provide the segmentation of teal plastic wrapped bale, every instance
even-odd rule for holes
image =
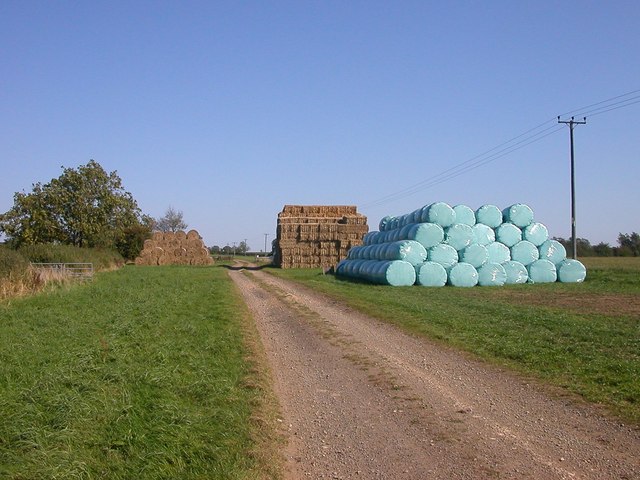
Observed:
[[[379,225],[379,230],[382,232],[386,231],[389,227],[392,219],[394,217],[390,216],[385,216],[380,220]]]
[[[447,281],[447,273],[445,269],[441,264],[432,261],[428,261],[416,267],[416,283],[417,285],[433,287],[441,287],[445,285]]]
[[[476,243],[468,246],[463,251],[459,252],[459,261],[471,264],[477,269],[484,265],[488,260],[488,252],[486,247],[482,245]]]
[[[416,274],[414,266],[408,262],[400,260],[392,260],[394,261],[382,262],[378,262],[379,264],[369,275],[368,279],[373,282],[393,286],[410,286],[414,284],[416,280]]]
[[[344,260],[339,261],[335,268],[335,272],[337,276],[342,276],[344,275],[344,271],[345,265],[350,261],[346,259],[342,259]]]
[[[361,269],[366,265],[367,260],[361,259],[357,259],[350,263],[348,270],[349,276],[351,276],[357,278],[360,276]]]
[[[476,225],[475,211],[466,205],[460,204],[453,207],[453,209],[456,215],[456,223],[465,224],[471,226]]]
[[[504,223],[495,228],[495,235],[496,241],[505,244],[508,248],[513,246],[522,240],[522,233],[521,229],[512,223]]]
[[[464,224],[456,223],[445,229],[445,243],[449,244],[458,251],[462,250],[475,242],[475,238],[473,230],[471,226]]]
[[[573,259],[566,259],[557,266],[558,281],[565,283],[579,283],[584,281],[586,277],[586,268],[580,261]]]
[[[498,263],[500,264],[511,260],[511,256],[510,249],[505,245],[499,242],[494,242],[486,246],[488,254],[488,262],[493,263]]]
[[[478,282],[478,271],[471,265],[463,262],[455,264],[449,271],[448,276],[448,284],[458,287],[474,287]]]
[[[420,210],[420,212],[416,217],[417,223],[432,223],[428,221],[428,213],[429,209],[431,206],[431,204],[426,204],[428,205],[424,205]]]
[[[526,240],[523,240],[511,247],[511,259],[516,261],[526,266],[530,264],[539,259],[539,251],[537,247],[532,243]]]
[[[427,249],[418,242],[411,240],[403,240],[394,242],[387,244],[383,255],[385,260],[402,260],[414,265],[418,265],[427,260]]]
[[[548,260],[544,259],[539,259],[527,266],[529,277],[529,283],[554,283],[557,279],[557,272],[555,264]]]
[[[440,244],[433,247],[428,250],[428,260],[441,264],[446,270],[454,266],[458,261],[458,254],[457,250],[449,245],[445,244]]]
[[[371,245],[377,243],[375,240],[379,232],[375,231],[368,231],[363,237],[363,245]]]
[[[387,230],[383,232],[382,232],[378,241],[378,243],[387,243],[391,242],[394,235],[395,230]]]
[[[564,246],[559,242],[555,240],[548,240],[538,247],[540,259],[546,259],[557,265],[566,259],[566,250]]]
[[[505,284],[522,284],[527,283],[528,279],[528,272],[526,266],[521,263],[517,261],[512,260],[502,264],[505,270],[506,276]]]
[[[443,229],[440,225],[433,223],[419,223],[412,226],[408,233],[408,239],[417,241],[427,249],[437,245],[443,242],[445,234]]]
[[[429,206],[426,211],[423,208],[422,223],[435,223],[444,228],[451,226],[456,222],[456,214],[451,206],[444,202],[436,202]]]
[[[497,263],[488,262],[478,269],[478,284],[481,286],[502,286],[506,283],[507,275],[505,269],[501,264]]]
[[[346,260],[342,260],[336,267],[336,275],[341,276],[350,276],[349,273],[351,263],[355,260],[351,260],[347,259]]]
[[[415,223],[411,223],[404,226],[399,230],[398,239],[401,240],[410,239],[409,237],[409,233],[416,224]]]
[[[549,238],[548,231],[547,227],[541,223],[535,222],[525,228],[523,234],[523,238],[538,246],[542,245]]]
[[[478,223],[472,227],[474,234],[476,243],[480,244],[485,246],[495,242],[495,233],[492,228],[480,223]]]
[[[533,222],[534,216],[532,209],[527,205],[518,203],[504,209],[503,212],[503,222],[510,222],[520,228],[525,228]]]
[[[497,228],[503,221],[503,217],[502,212],[497,206],[488,204],[482,206],[475,211],[476,222],[486,225],[492,228]]]

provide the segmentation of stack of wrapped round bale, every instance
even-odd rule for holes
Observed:
[[[183,231],[171,232],[154,232],[152,238],[145,241],[143,249],[139,256],[135,261],[136,265],[209,265],[214,263],[197,230],[190,230],[187,234]]]
[[[423,207],[411,213],[397,217],[386,216],[380,221],[379,230],[366,233],[362,245],[351,248],[346,259],[336,266],[336,275],[361,279],[375,283],[397,286],[421,285],[426,286],[443,286],[447,284],[460,287],[485,286],[499,286],[507,284],[563,282],[582,282],[586,276],[586,269],[580,261],[566,258],[566,250],[562,244],[550,238],[545,224],[535,222],[532,209],[524,204],[514,204],[502,210],[493,205],[483,205],[475,211],[464,205],[451,206],[443,202],[437,202]]]

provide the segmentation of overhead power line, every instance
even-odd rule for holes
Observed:
[[[555,122],[557,117],[553,117],[526,131],[486,151],[428,178],[395,192],[361,205],[363,207],[380,206],[409,196],[460,176],[541,140],[564,129]],[[577,116],[594,116],[640,103],[640,89],[638,89],[597,102],[566,113],[560,116],[572,115]],[[550,125],[553,121],[554,125]]]

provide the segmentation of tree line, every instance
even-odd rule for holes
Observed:
[[[576,238],[577,253],[578,257],[585,257],[600,256],[604,257],[619,256],[621,257],[640,256],[640,234],[633,232],[629,234],[618,233],[618,246],[612,246],[607,243],[602,242],[592,246],[588,239],[580,238]],[[571,239],[566,239],[559,237],[554,237],[554,240],[560,241],[569,253],[573,249]]]
[[[63,167],[63,174],[46,183],[34,183],[30,193],[20,192],[15,193],[12,208],[0,215],[0,233],[6,237],[5,245],[15,249],[30,245],[45,244],[68,245],[79,247],[114,249],[126,259],[133,259],[138,256],[146,239],[150,238],[153,231],[174,231],[187,229],[187,225],[183,220],[183,214],[170,206],[165,215],[157,220],[142,212],[132,195],[124,189],[121,178],[114,172],[108,173],[94,159],[76,169]]]
[[[122,181],[115,171],[108,174],[94,159],[76,169],[63,167],[63,173],[49,182],[33,184],[31,193],[18,192],[14,194],[14,203],[11,209],[0,215],[0,233],[6,237],[6,244],[14,250],[26,245],[45,244],[60,244],[81,247],[106,248],[117,250],[125,259],[134,259],[139,255],[145,240],[151,236],[152,231],[170,231],[185,230],[188,225],[184,222],[182,212],[169,207],[162,218],[155,219],[143,213],[130,193],[123,188]],[[617,247],[603,242],[593,245],[585,238],[577,238],[577,256],[640,256],[640,234],[633,232],[619,234]],[[245,254],[251,250],[242,240],[237,246],[211,247],[212,254]],[[556,237],[568,251],[572,250],[571,240]]]

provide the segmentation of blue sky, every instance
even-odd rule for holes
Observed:
[[[76,167],[94,158],[108,171],[116,170],[144,212],[158,218],[170,206],[182,211],[190,228],[198,229],[208,246],[246,241],[254,249],[264,249],[264,233],[275,234],[277,215],[285,204],[356,204],[374,230],[382,216],[403,214],[434,201],[471,205],[528,203],[553,236],[570,237],[569,129],[556,123],[556,115],[589,112],[586,125],[575,128],[577,236],[614,245],[619,232],[640,231],[640,102],[640,2],[414,1],[55,1],[3,0],[0,4],[0,212],[10,209],[14,193],[61,175],[61,166]],[[541,127],[506,145],[523,147],[504,155],[481,155],[537,126]],[[462,164],[451,179],[437,176]]]

